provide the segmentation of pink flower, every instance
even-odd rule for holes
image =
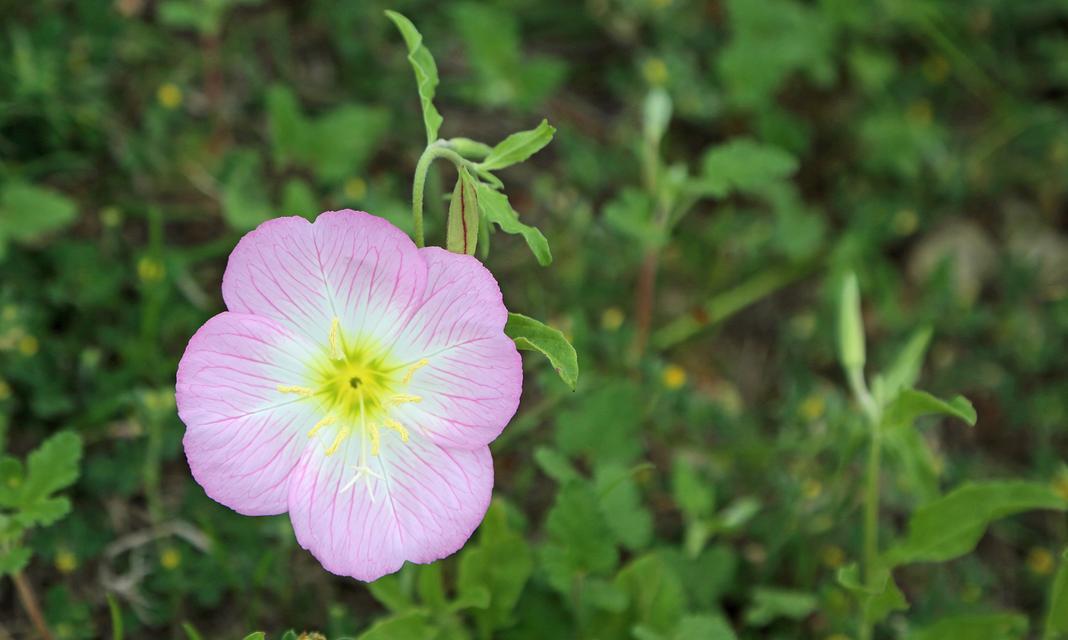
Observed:
[[[358,211],[323,212],[313,224],[297,217],[272,219],[245,236],[231,254],[221,288],[228,310],[207,321],[190,340],[177,372],[177,407],[187,428],[183,443],[193,476],[211,498],[244,515],[274,515],[288,511],[298,540],[331,572],[369,581],[398,570],[405,561],[428,563],[456,552],[473,533],[489,505],[494,473],[489,447],[517,410],[522,384],[521,360],[512,341],[503,333],[507,313],[496,281],[477,259],[432,247],[417,249],[408,236],[384,220]]]

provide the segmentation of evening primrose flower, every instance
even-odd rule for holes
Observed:
[[[221,289],[228,310],[210,319],[191,339],[177,371],[177,409],[187,428],[183,443],[192,473],[210,497],[244,515],[270,515],[288,512],[298,541],[331,572],[369,581],[398,570],[404,562],[428,563],[454,553],[468,539],[485,514],[491,496],[493,469],[489,447],[517,410],[522,384],[522,360],[503,330],[508,315],[497,282],[477,259],[432,247],[418,249],[403,232],[381,219],[358,211],[325,212],[312,224],[297,216],[267,221],[244,237],[231,254]]]

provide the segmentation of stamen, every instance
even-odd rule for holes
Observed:
[[[408,403],[418,403],[422,401],[422,397],[420,396],[408,394],[394,394],[389,400],[389,404],[394,405]]]
[[[336,315],[332,321],[331,328],[329,334],[330,357],[335,360],[341,360],[343,356],[340,343],[340,320]]]
[[[415,372],[428,364],[428,360],[424,358],[418,361],[409,368],[406,373],[402,380],[402,384],[406,384],[410,382]]]
[[[347,426],[343,426],[338,432],[333,442],[325,453],[328,456],[333,455],[337,450],[340,445],[350,434],[352,430]]]
[[[409,438],[409,432],[402,424],[392,419],[387,418],[383,420],[384,426],[398,433],[402,442],[408,442]]]
[[[331,424],[334,424],[338,419],[334,416],[328,415],[317,422],[307,434],[309,438],[313,437],[324,427]]]
[[[306,397],[310,397],[315,395],[315,391],[307,387],[283,385],[279,385],[276,390],[282,393],[291,393]]]
[[[377,424],[371,423],[366,424],[371,443],[371,455],[379,455],[380,447],[380,433]]]

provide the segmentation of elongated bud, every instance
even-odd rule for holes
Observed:
[[[452,196],[449,209],[446,244],[446,248],[452,252],[469,255],[474,255],[479,233],[479,211],[476,185],[473,179],[464,167],[458,167],[458,178]]]
[[[845,370],[863,369],[865,362],[865,341],[861,313],[861,308],[858,283],[855,273],[849,272],[843,280],[839,301],[839,355]]]

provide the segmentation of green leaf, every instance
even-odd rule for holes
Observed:
[[[613,536],[599,508],[597,495],[587,483],[576,482],[564,486],[558,491],[555,502],[549,512],[545,527],[548,539],[542,546],[542,562],[552,586],[562,593],[569,593],[572,587],[572,578],[577,574],[604,575],[614,569],[619,559],[618,552],[612,541]]]
[[[573,390],[575,390],[579,373],[577,354],[574,348],[560,331],[522,314],[510,313],[505,328],[505,333],[514,340],[519,350],[534,350],[543,354],[563,381]]]
[[[58,231],[70,225],[75,219],[77,208],[73,201],[61,193],[16,180],[0,186],[0,250],[7,239],[19,242],[27,242],[37,240],[46,234]]]
[[[991,482],[965,484],[943,497],[919,508],[911,517],[906,538],[886,552],[886,563],[888,567],[917,562],[943,562],[963,555],[971,551],[992,521],[1024,511],[1046,509],[1062,511],[1068,510],[1068,502],[1047,485],[1023,481],[995,481]]]
[[[909,605],[903,594],[897,586],[889,570],[881,570],[876,581],[877,586],[871,587],[864,586],[861,581],[859,569],[855,562],[839,569],[837,573],[837,579],[840,585],[853,592],[857,597],[866,620],[873,625],[880,622],[893,611],[903,611],[908,609]]]
[[[447,223],[447,250],[456,253],[468,255],[474,255],[478,239],[479,221],[479,212],[476,182],[462,165],[458,170],[458,178],[451,198]]]
[[[779,618],[798,620],[805,618],[815,610],[817,605],[817,599],[815,595],[801,591],[781,589],[758,588],[753,591],[753,601],[745,613],[744,619],[747,625],[760,627],[765,626]]]
[[[310,151],[311,144],[309,123],[305,120],[296,96],[290,88],[282,85],[274,85],[267,91],[266,100],[269,133],[275,163],[282,167],[302,161]]]
[[[846,370],[862,370],[865,363],[865,342],[858,283],[855,274],[849,272],[843,280],[839,297],[838,329],[840,361]]]
[[[186,635],[189,640],[203,640],[202,636],[192,624],[188,622],[183,622],[181,626]]]
[[[543,119],[539,125],[534,129],[511,134],[492,149],[484,161],[479,164],[484,169],[492,171],[520,163],[524,161],[550,143],[556,130]]]
[[[307,150],[306,162],[315,172],[319,179],[328,182],[338,182],[363,171],[388,127],[390,114],[381,108],[350,104],[338,108],[324,115],[314,122],[310,136],[310,145]]]
[[[1046,639],[1050,639],[1068,635],[1068,549],[1062,555],[1060,564],[1051,586],[1045,626]]]
[[[493,501],[479,529],[478,540],[475,545],[470,545],[463,551],[460,561],[457,586],[461,599],[475,597],[482,593],[486,594],[482,610],[472,612],[481,629],[495,630],[508,626],[513,611],[534,568],[533,555],[528,544],[522,535],[509,527],[505,505],[499,501]]]
[[[124,630],[122,612],[118,601],[111,593],[107,593],[106,597],[112,629],[112,640],[124,640]]]
[[[676,626],[685,608],[685,593],[680,580],[669,563],[665,562],[659,553],[651,552],[632,561],[618,573],[615,583],[628,595],[630,618],[630,626],[637,624],[660,633],[668,633]]]
[[[582,480],[582,476],[578,473],[565,456],[554,450],[544,447],[538,447],[534,452],[534,459],[543,472],[558,483],[564,485],[574,481]]]
[[[399,577],[394,574],[385,576],[367,584],[368,590],[375,599],[390,611],[396,613],[406,612],[415,606],[408,594],[404,591]]]
[[[249,150],[241,150],[233,153],[229,160],[229,169],[222,181],[221,200],[223,217],[231,228],[240,231],[250,230],[271,216],[272,208],[266,197],[262,167],[262,161],[259,155]]]
[[[901,390],[912,386],[916,383],[923,363],[923,359],[932,336],[933,331],[929,326],[915,332],[897,355],[893,363],[889,366],[880,379],[881,392],[885,398],[892,398]]]
[[[494,190],[489,186],[483,183],[478,183],[477,188],[479,206],[482,214],[488,221],[498,225],[505,233],[522,235],[540,265],[546,266],[552,262],[552,256],[547,241],[539,230],[520,222],[518,214],[510,205],[507,196]]]
[[[600,464],[596,469],[594,475],[594,485],[599,494],[602,512],[616,540],[622,547],[632,551],[639,551],[649,546],[653,537],[653,517],[642,501],[642,495],[636,482],[634,471],[615,464]]]
[[[422,36],[411,21],[400,13],[388,10],[384,13],[393,21],[403,36],[409,53],[408,58],[415,73],[422,109],[428,145],[437,140],[439,130],[443,120],[433,103],[436,87],[439,81],[437,68],[431,52],[423,45]]]
[[[399,638],[414,640],[429,640],[435,636],[437,631],[426,611],[414,611],[379,619],[369,629],[357,637],[357,640],[395,640]]]
[[[284,184],[282,199],[282,215],[298,215],[312,220],[320,211],[315,195],[305,181],[299,178],[291,178]]]
[[[254,632],[247,635],[243,640],[266,640],[266,633],[261,631],[259,632]]]
[[[711,516],[715,503],[715,492],[712,483],[706,478],[701,477],[693,464],[683,457],[676,457],[672,467],[672,494],[678,507],[689,520],[697,520]]]
[[[450,138],[447,142],[447,146],[465,158],[476,160],[483,160],[490,154],[493,148],[484,143],[463,137]]]
[[[7,575],[12,575],[20,571],[26,567],[32,555],[32,551],[27,547],[16,546],[5,550],[0,548],[0,576]]]
[[[791,154],[781,149],[745,138],[736,138],[725,144],[713,147],[705,153],[702,163],[702,175],[694,185],[701,194],[713,197],[724,197],[735,191],[750,193],[759,193],[789,177],[797,170],[798,162]]]
[[[28,455],[25,479],[20,488],[19,505],[26,506],[46,499],[54,492],[69,486],[76,480],[79,474],[79,463],[82,453],[81,439],[71,431],[57,433]]]
[[[737,636],[728,622],[720,615],[699,614],[684,616],[671,636],[672,640],[692,640],[696,639],[707,640],[737,640]]]
[[[642,402],[642,388],[631,379],[603,377],[590,393],[575,398],[573,405],[557,414],[557,427],[555,431],[555,442],[560,450],[571,455],[582,455],[595,464],[612,463],[619,465],[630,465],[641,455],[643,448],[640,430],[645,406]]]
[[[903,389],[885,409],[884,418],[885,423],[890,426],[907,426],[912,424],[916,419],[926,415],[946,415],[958,418],[971,426],[975,424],[977,417],[976,411],[968,400],[961,396],[957,396],[946,402],[928,393],[912,389]]]
[[[943,618],[935,623],[914,631],[908,635],[909,640],[1011,640],[1025,637],[1029,625],[1026,616],[1013,613],[958,614]]]
[[[298,640],[298,635],[294,630],[290,629],[285,632],[280,640]]]

